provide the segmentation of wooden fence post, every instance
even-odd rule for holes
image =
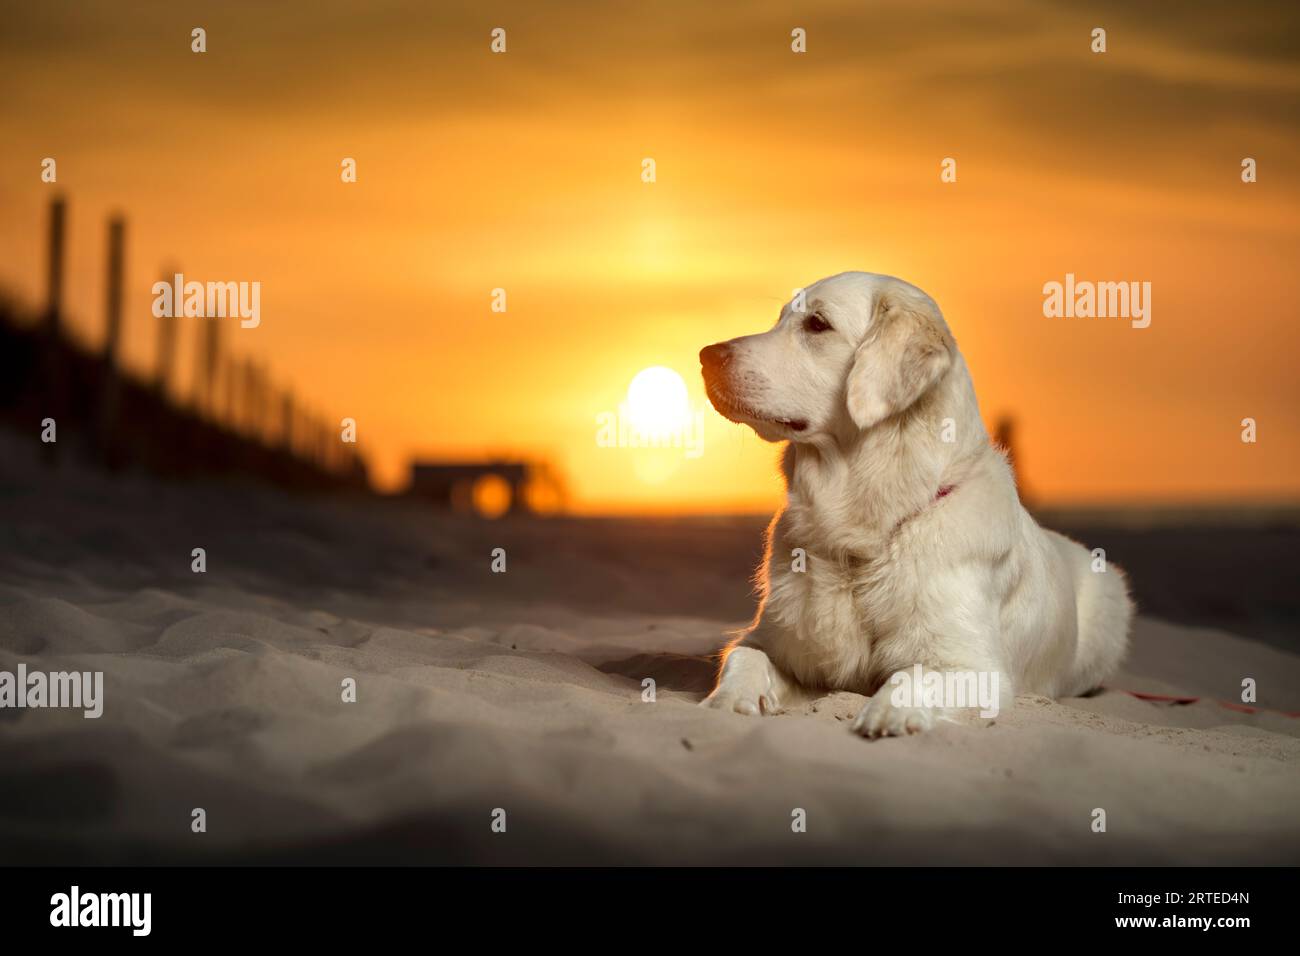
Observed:
[[[98,435],[100,450],[106,464],[113,465],[120,457],[116,446],[120,394],[119,373],[123,307],[123,281],[125,250],[125,221],[119,214],[109,220],[106,293],[106,325],[102,370],[103,374]]]

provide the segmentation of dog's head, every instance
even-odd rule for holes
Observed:
[[[844,273],[817,282],[783,307],[776,325],[769,331],[707,346],[700,354],[707,394],[716,410],[732,421],[749,425],[765,440],[809,441],[823,435],[841,435],[852,429],[865,430],[915,404],[951,369],[956,347],[936,304],[924,292],[896,278],[865,273]]]

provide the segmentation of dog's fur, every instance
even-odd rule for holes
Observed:
[[[992,446],[983,426],[968,369],[935,302],[919,289],[890,276],[848,272],[819,281],[784,309],[772,330],[708,347],[701,353],[706,389],[717,411],[770,441],[788,441],[782,458],[788,500],[769,528],[755,622],[728,648],[707,706],[748,714],[771,713],[816,693],[842,689],[873,696],[853,726],[867,737],[922,731],[949,714],[940,708],[895,705],[883,685],[890,676],[919,664],[925,670],[998,673],[1002,707],[1017,693],[1060,697],[1088,693],[1114,672],[1125,652],[1133,608],[1121,570],[1112,564],[1099,571],[1084,546],[1039,527],[1020,503],[1005,453]],[[806,570],[795,570],[795,548],[806,553]]]

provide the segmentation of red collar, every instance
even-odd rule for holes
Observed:
[[[929,504],[917,511],[901,519],[895,527],[893,534],[907,522],[923,513],[927,508],[936,504],[942,499],[952,493],[958,487],[954,484],[942,485],[937,491],[934,497]]]

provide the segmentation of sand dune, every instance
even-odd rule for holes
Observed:
[[[1211,703],[1157,705],[1116,690],[1066,702],[1024,697],[990,726],[945,725],[920,738],[866,742],[846,729],[865,698],[837,693],[781,717],[747,718],[696,707],[712,675],[710,656],[748,611],[746,574],[758,547],[754,521],[477,523],[429,514],[415,505],[294,500],[268,491],[214,486],[169,487],[130,477],[110,482],[66,470],[47,476],[12,454],[0,490],[0,669],[103,670],[105,715],[92,721],[71,710],[0,710],[0,855],[8,862],[278,861],[456,863],[1295,863],[1300,861],[1300,721],[1273,713],[1243,714]],[[1262,707],[1300,710],[1300,657],[1228,634],[1140,619],[1132,657],[1116,688],[1236,700],[1243,676],[1256,678]],[[489,551],[507,548],[508,573],[491,574]],[[207,549],[207,573],[190,571],[191,548]],[[193,808],[206,810],[207,833],[191,832]],[[1107,833],[1091,830],[1093,808],[1106,809]],[[807,833],[791,832],[794,809],[807,812]],[[343,679],[357,680],[356,703],[342,701]],[[492,832],[493,809],[506,810],[506,832]],[[655,702],[642,701],[642,679],[656,681]]]

